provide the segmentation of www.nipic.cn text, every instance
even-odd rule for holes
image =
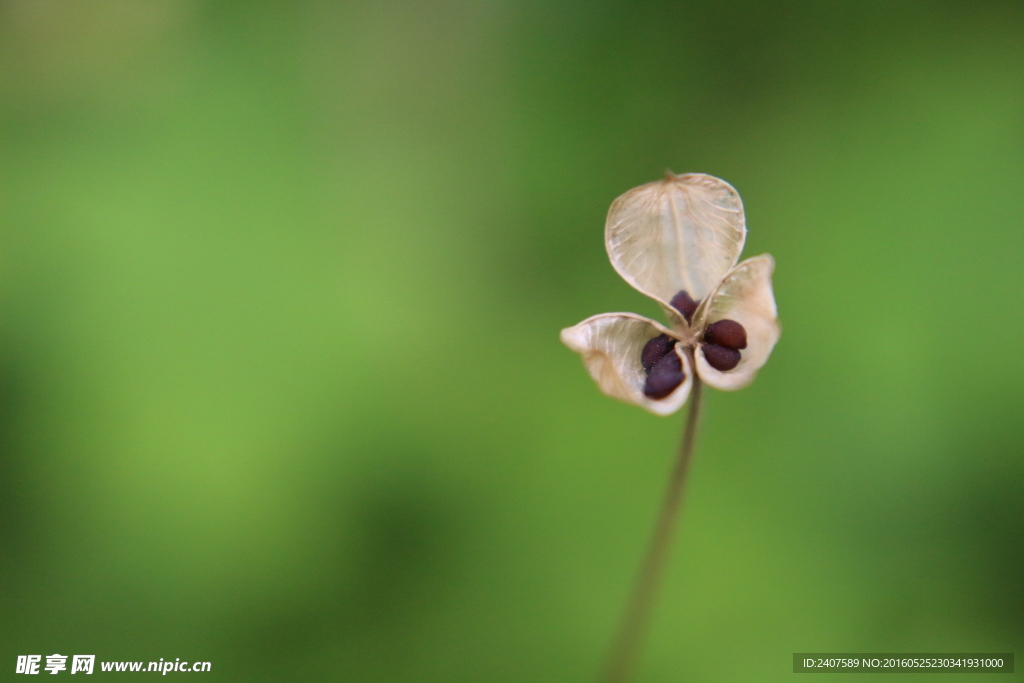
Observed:
[[[18,655],[15,673],[32,675],[41,673],[56,674],[69,670],[71,674],[93,674],[96,669],[96,655],[71,655],[53,654],[44,656],[40,655]],[[163,674],[176,673],[209,672],[212,666],[210,662],[192,661],[182,661],[179,657],[172,660],[161,659],[157,661],[144,662],[140,661],[99,661],[99,672],[150,672]]]

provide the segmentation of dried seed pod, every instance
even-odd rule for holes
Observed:
[[[643,391],[646,396],[653,399],[662,399],[668,396],[680,385],[685,381],[686,376],[682,368],[682,362],[678,354],[673,351],[666,355],[654,365],[644,385]]]
[[[587,370],[604,393],[659,415],[669,415],[683,405],[698,378],[710,387],[732,391],[748,385],[767,360],[781,333],[771,283],[774,260],[765,253],[737,264],[746,235],[743,207],[736,190],[723,180],[703,174],[676,174],[668,172],[664,179],[626,192],[611,205],[605,227],[605,245],[613,267],[629,284],[658,303],[669,318],[669,329],[653,320],[626,313],[596,315],[560,332],[562,341],[581,356]],[[682,358],[680,372],[654,369],[672,353]],[[679,340],[673,348],[667,349],[662,335]]]
[[[747,348],[747,337],[745,328],[738,322],[730,319],[722,319],[711,324],[706,328],[703,340],[708,343],[736,350]]]
[[[684,383],[662,399],[654,399],[645,395],[643,390],[649,375],[641,364],[642,349],[651,339],[660,335],[673,336],[669,330],[655,322],[632,314],[610,313],[591,317],[572,327],[561,330],[561,339],[567,346],[581,355],[584,365],[601,390],[609,396],[637,405],[657,415],[673,414],[687,399],[692,384],[690,366],[686,357],[683,362]],[[671,350],[668,355],[678,355],[678,350]]]
[[[641,362],[645,372],[650,373],[652,368],[672,349],[677,341],[665,334],[661,334],[648,341],[644,347],[641,354]]]
[[[741,358],[741,353],[737,350],[728,348],[714,344],[703,344],[701,347],[704,357],[711,366],[715,369],[723,372],[731,370],[737,366]]]
[[[700,302],[693,299],[686,290],[680,290],[671,300],[671,306],[680,312],[688,323],[692,323],[692,318],[698,307]]]
[[[696,355],[696,369],[701,379],[710,386],[722,390],[737,390],[749,384],[766,361],[779,337],[780,331],[771,283],[774,262],[770,255],[761,255],[746,260],[736,266],[725,278],[698,313],[702,320],[695,319],[694,324],[700,326],[705,321],[733,320],[741,324],[746,332],[747,343],[738,366],[727,372],[716,367],[702,354]]]

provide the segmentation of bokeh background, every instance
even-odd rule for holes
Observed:
[[[211,660],[210,681],[565,682],[593,680],[646,543],[681,427],[681,416],[660,419],[600,395],[557,331],[592,314],[621,309],[658,317],[658,309],[617,277],[603,252],[603,216],[616,195],[672,170],[708,172],[730,180],[744,197],[750,231],[745,254],[773,253],[783,338],[755,384],[740,393],[709,393],[682,528],[637,681],[790,681],[792,652],[1024,652],[1024,7],[1018,2],[616,2],[257,2],[4,0],[0,15],[0,670],[12,679],[17,654],[94,653],[100,660]]]

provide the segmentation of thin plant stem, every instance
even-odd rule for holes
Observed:
[[[687,416],[681,442],[652,538],[608,656],[601,680],[605,683],[623,683],[627,680],[634,668],[651,619],[652,610],[657,591],[668,557],[682,502],[687,475],[694,448],[695,437],[701,404],[702,382],[694,373]]]

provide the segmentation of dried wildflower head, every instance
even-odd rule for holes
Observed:
[[[665,179],[635,188],[616,199],[609,211],[605,232],[606,247],[614,269],[631,285],[660,304],[669,318],[669,326],[631,313],[610,313],[594,316],[561,332],[562,342],[582,355],[585,366],[604,393],[663,416],[677,411],[687,400],[695,373],[704,382],[721,390],[736,390],[749,384],[767,359],[780,334],[771,282],[774,260],[766,254],[737,263],[745,240],[746,230],[742,203],[735,189],[724,181],[706,174],[667,174]]]

